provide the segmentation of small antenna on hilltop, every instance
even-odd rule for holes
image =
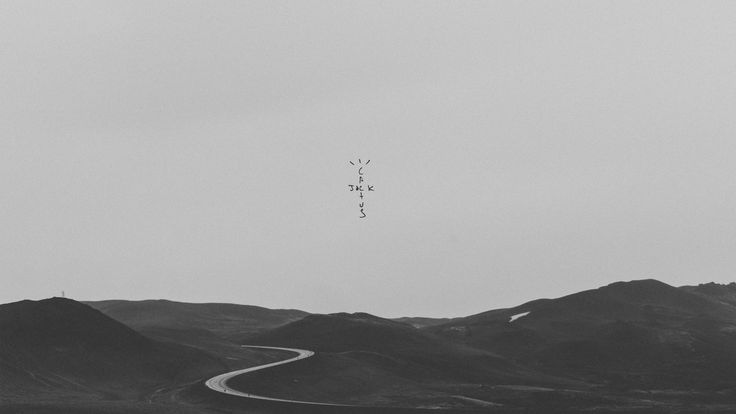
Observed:
[[[61,296],[63,298],[65,298],[65,293],[62,289]]]

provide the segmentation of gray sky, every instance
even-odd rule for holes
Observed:
[[[544,297],[553,297],[617,281],[653,277],[674,285],[734,281],[736,234],[736,42],[736,2],[670,1],[490,2],[198,1],[33,2],[25,0],[0,2],[0,303],[61,294],[84,300],[164,298],[197,302],[214,301],[297,308],[316,312],[365,311],[382,315],[460,316]],[[375,190],[366,197],[366,219],[359,219],[358,198],[346,185],[356,183],[356,169],[347,161],[372,160],[364,170]]]

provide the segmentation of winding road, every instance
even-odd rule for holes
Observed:
[[[313,351],[299,349],[278,347],[242,345],[245,348],[250,348],[274,350],[279,350],[297,353],[296,357],[291,358],[271,363],[233,371],[221,374],[207,380],[204,384],[210,389],[224,394],[259,400],[326,406],[347,406],[340,404],[324,403],[283,399],[257,395],[236,390],[228,386],[227,383],[230,379],[236,376],[269,368],[293,362],[311,357],[315,354]]]

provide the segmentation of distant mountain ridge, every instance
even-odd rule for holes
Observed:
[[[370,314],[360,312],[356,313],[313,314],[288,324],[248,338],[249,342],[256,344],[276,343],[289,346],[310,348],[318,351],[337,352],[351,350],[375,350],[388,347],[425,343],[430,340],[427,335],[408,324],[378,317]]]
[[[311,314],[296,310],[274,310],[252,306],[224,304],[190,304],[161,300],[80,302],[59,298],[0,305],[0,397],[31,401],[50,392],[65,401],[73,396],[90,395],[95,399],[136,401],[158,395],[163,402],[177,396],[158,392],[170,385],[208,377],[236,366],[249,366],[284,357],[240,347],[241,343],[304,348],[317,351],[317,355],[302,362],[233,379],[233,385],[254,393],[279,397],[342,403],[438,407],[482,407],[540,412],[608,409],[670,412],[695,406],[694,412],[711,412],[715,408],[736,411],[736,283],[676,287],[651,279],[615,283],[557,298],[533,300],[511,308],[491,310],[460,318],[407,318],[387,319],[365,313]]]
[[[454,318],[441,318],[419,317],[400,317],[398,318],[393,318],[392,320],[399,322],[405,323],[413,326],[416,328],[422,328],[446,323],[450,322]]]
[[[138,331],[158,338],[180,340],[185,336],[197,331],[204,335],[210,334],[228,340],[233,340],[249,334],[255,334],[299,319],[309,314],[303,311],[290,309],[269,309],[257,306],[219,303],[187,303],[164,300],[127,301],[123,300],[86,301],[85,303]]]

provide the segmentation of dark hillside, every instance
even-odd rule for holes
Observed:
[[[451,342],[439,336],[418,329],[406,324],[378,317],[365,313],[338,313],[326,315],[310,315],[300,320],[257,336],[246,339],[248,343],[309,349],[323,353],[335,353],[357,356],[364,360],[401,362],[406,364],[403,369],[415,368],[420,371],[433,370],[435,376],[448,378],[454,376],[459,378],[484,377],[498,375],[504,376],[517,370],[512,363],[490,352]]]
[[[352,350],[366,350],[373,351],[433,344],[436,339],[407,324],[377,317],[366,313],[339,313],[326,315],[315,314],[251,338],[251,342],[261,344],[274,344],[299,346],[318,351],[333,352]]]
[[[392,319],[397,322],[405,323],[413,326],[416,328],[421,328],[443,324],[451,322],[452,318],[438,318],[416,317],[401,317]]]
[[[143,351],[152,348],[152,342],[121,323],[110,318],[79,302],[62,298],[52,298],[36,302],[28,300],[0,305],[0,330],[7,341],[27,347],[82,347],[92,349],[107,349]]]
[[[714,389],[736,385],[736,309],[707,297],[676,288],[655,280],[642,280],[629,282],[619,282],[597,289],[585,291],[557,299],[533,301],[514,308],[486,312],[424,330],[464,344],[504,355],[525,365],[535,367],[553,375],[568,376],[626,389],[634,387],[662,387]],[[510,321],[515,314],[519,318]]]
[[[695,286],[683,286],[679,288],[685,291],[691,293],[725,304],[736,306],[736,283],[723,284],[711,283],[702,284]]]
[[[254,334],[300,319],[309,313],[297,310],[274,310],[255,306],[217,303],[184,303],[165,300],[126,301],[121,300],[102,301],[85,303],[138,331],[156,338],[180,340],[192,334],[203,336],[213,336],[228,340]]]
[[[225,366],[206,354],[191,348],[170,344],[162,344],[144,337],[121,323],[106,316],[91,307],[69,299],[53,298],[40,301],[25,301],[0,305],[0,362],[3,368],[0,372],[0,390],[3,396],[24,402],[30,395],[38,399],[38,393],[58,395],[66,393],[93,395],[103,398],[141,398],[157,386],[192,380],[204,375],[222,370]]]
[[[318,351],[317,356],[296,364],[286,366],[235,379],[234,384],[251,392],[288,398],[369,405],[373,404],[426,405],[433,407],[464,407],[469,402],[453,395],[459,392],[455,388],[464,384],[499,383],[558,384],[558,379],[534,373],[490,352],[455,343],[407,324],[362,313],[339,313],[326,315],[310,315],[300,320],[253,337],[244,339],[247,343],[308,349]]]

